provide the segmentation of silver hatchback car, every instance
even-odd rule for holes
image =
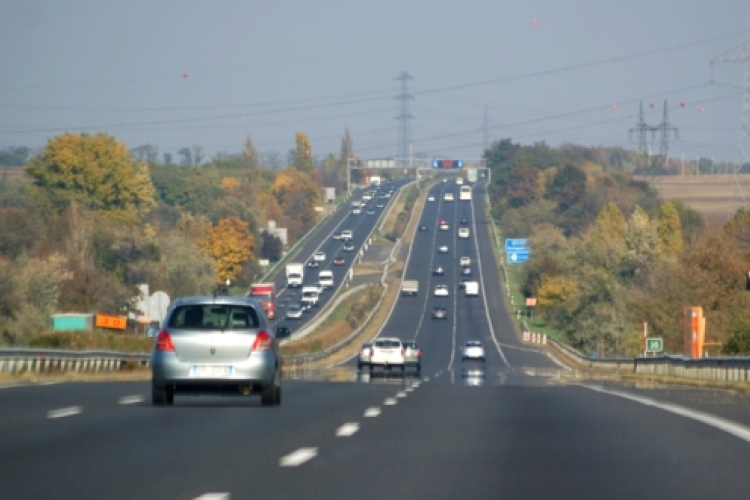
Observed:
[[[267,406],[278,405],[281,401],[281,356],[276,338],[271,332],[270,325],[257,300],[248,297],[228,296],[179,297],[170,307],[162,330],[156,335],[152,357],[152,404],[157,405],[172,405],[175,393],[193,394],[197,395],[217,393],[245,395],[260,394],[262,404]]]

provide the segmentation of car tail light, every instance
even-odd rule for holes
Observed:
[[[269,333],[262,329],[256,336],[255,340],[252,346],[252,351],[259,351],[268,350],[272,348],[273,340]]]
[[[170,336],[166,330],[163,330],[157,334],[155,348],[158,351],[169,351],[173,352],[175,349]]]
[[[421,355],[421,350],[417,350],[416,353],[417,357],[420,357]]]

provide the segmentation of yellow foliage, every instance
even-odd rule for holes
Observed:
[[[254,242],[254,237],[249,231],[247,223],[236,217],[230,217],[219,221],[216,225],[207,230],[205,237],[198,239],[196,243],[203,252],[214,260],[214,267],[217,283],[223,283],[227,280],[235,280],[240,274],[245,264],[253,258]]]
[[[577,301],[578,295],[578,286],[575,280],[561,275],[546,278],[538,291],[539,307],[544,308],[556,307],[570,305]]]
[[[240,182],[237,178],[231,177],[224,177],[221,182],[221,187],[226,191],[231,194],[235,193],[240,187]]]

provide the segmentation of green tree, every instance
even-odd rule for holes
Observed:
[[[670,202],[662,204],[660,216],[657,225],[657,233],[659,241],[659,249],[662,254],[667,255],[674,255],[680,252],[682,248],[682,236],[679,216],[677,211]]]
[[[27,174],[34,180],[28,192],[49,215],[59,215],[71,201],[76,201],[86,210],[100,211],[109,218],[134,224],[154,206],[154,190],[146,164],[133,161],[125,144],[117,142],[113,137],[103,134],[94,135],[69,133],[51,139],[41,153],[32,159],[26,169]]]
[[[312,154],[312,147],[309,139],[306,133],[302,132],[297,132],[296,137],[296,147],[294,159],[294,166],[299,170],[306,173],[311,173],[314,169],[314,162]]]
[[[255,187],[258,180],[260,165],[258,154],[249,134],[246,139],[244,147],[241,153],[241,165],[247,180],[251,187]]]

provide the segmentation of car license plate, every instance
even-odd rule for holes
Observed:
[[[212,365],[191,365],[190,377],[224,377],[233,375],[234,371],[234,366]]]

